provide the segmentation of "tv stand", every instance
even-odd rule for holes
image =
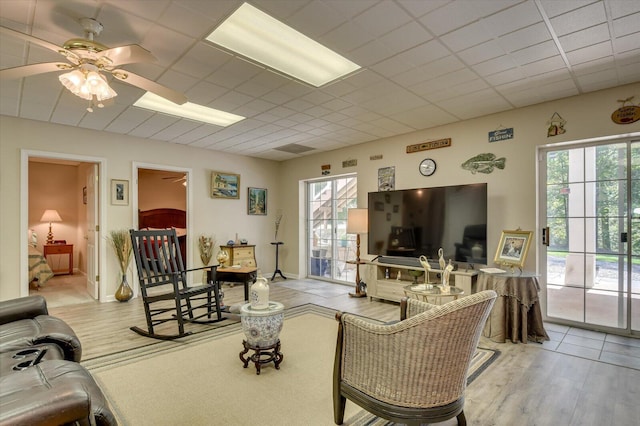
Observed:
[[[413,270],[420,271],[424,270],[417,259],[396,257],[381,256],[375,261],[368,264],[367,294],[371,301],[373,298],[398,302],[405,296],[403,287],[414,282],[414,278],[409,272]],[[450,285],[460,288],[464,291],[465,296],[476,292],[476,283],[478,274],[477,270],[470,269],[462,270],[458,269],[451,272]],[[429,271],[429,281],[437,284],[441,284],[442,278],[442,270],[433,268]],[[418,265],[414,266],[409,264],[395,263],[386,263],[390,260],[398,260],[399,258],[401,262],[409,263],[414,259]],[[424,275],[417,278],[418,283],[424,283],[425,279]],[[386,273],[388,269],[388,278],[386,278]],[[398,279],[398,273],[400,273],[400,279]]]

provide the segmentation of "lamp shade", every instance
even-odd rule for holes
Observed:
[[[368,232],[368,209],[360,208],[353,208],[348,210],[347,227],[346,232],[349,234],[362,234]]]
[[[62,219],[57,211],[58,210],[45,210],[44,214],[42,215],[41,220],[43,222],[50,222],[48,223],[55,222],[60,222],[63,220]]]

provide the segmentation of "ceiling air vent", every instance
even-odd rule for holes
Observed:
[[[287,144],[289,145],[284,145],[273,149],[275,149],[276,150],[294,154],[299,154],[307,152],[315,149],[316,148],[307,147],[302,145],[296,144]]]

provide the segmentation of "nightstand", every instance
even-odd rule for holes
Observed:
[[[226,252],[228,256],[228,261],[224,266],[240,265],[244,267],[257,267],[257,264],[255,256],[255,245],[224,245],[219,247]]]
[[[68,269],[51,269],[55,273],[73,274],[73,244],[45,244],[43,252],[44,257],[46,258],[50,255],[68,255]]]

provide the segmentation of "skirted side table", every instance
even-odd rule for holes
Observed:
[[[242,328],[246,338],[243,342],[244,350],[238,355],[244,364],[244,368],[248,367],[249,362],[253,362],[256,368],[256,374],[260,375],[261,365],[266,364],[273,361],[276,369],[278,369],[283,359],[283,355],[280,351],[280,345],[279,334],[283,327],[284,313],[284,305],[278,302],[270,301],[268,309],[252,309],[250,302],[242,305],[240,309]],[[249,350],[254,350],[253,354],[245,358]]]

